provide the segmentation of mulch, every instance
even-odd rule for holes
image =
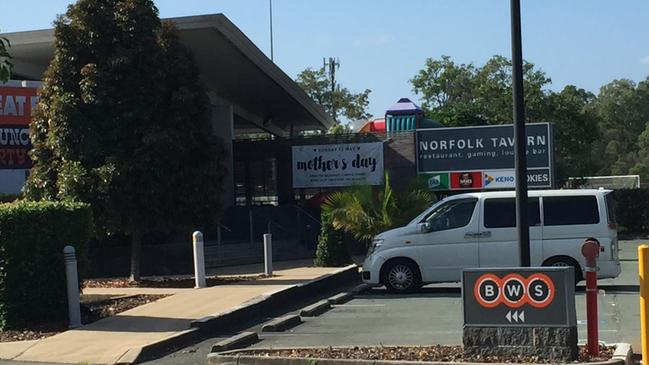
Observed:
[[[116,297],[112,296],[94,296],[82,295],[81,301],[82,319],[82,324],[88,324],[96,321],[163,298],[168,295],[141,295]],[[138,282],[131,281],[127,278],[97,279],[85,279],[82,284],[82,288],[194,288],[196,281],[192,278],[164,277],[152,279],[144,279]],[[52,336],[67,330],[68,322],[55,322],[38,325],[31,325],[25,328],[13,330],[0,330],[0,342],[7,342],[35,340]],[[244,276],[228,276],[224,277],[212,276],[206,278],[207,287],[212,286],[231,284],[246,280],[254,280],[266,277],[265,275],[248,275]]]
[[[101,296],[96,298],[92,298],[88,296],[82,296],[82,324],[88,324],[99,320],[160,299],[168,295],[136,295],[125,297],[109,297]],[[52,336],[67,330],[68,326],[68,322],[56,322],[40,325],[34,325],[21,329],[0,331],[0,342],[8,342],[34,340],[41,339]]]
[[[90,279],[84,280],[82,286],[85,288],[169,288],[194,288],[195,280],[191,278],[162,277],[154,279],[144,279],[137,282],[131,281],[127,278],[95,279]],[[206,283],[208,287],[213,286],[230,284],[246,280],[254,280],[266,277],[265,275],[251,275],[249,276],[228,276],[226,277],[212,276],[206,278]]]
[[[438,345],[434,346],[390,346],[337,348],[333,347],[321,348],[313,348],[282,350],[252,350],[237,353],[242,355],[282,357],[336,359],[371,360],[407,361],[464,362],[507,363],[554,363],[552,361],[534,356],[525,356],[503,357],[498,356],[480,357],[465,357],[462,346],[447,346]],[[578,362],[593,362],[609,360],[613,356],[614,347],[600,346],[600,356],[596,358],[589,356],[584,346],[581,346]]]

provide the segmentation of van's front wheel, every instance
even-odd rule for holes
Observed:
[[[546,260],[543,264],[543,266],[566,267],[573,267],[575,272],[575,285],[583,280],[583,275],[581,267],[577,261],[572,258],[565,256],[556,256],[558,257],[553,257]]]
[[[397,259],[388,263],[383,272],[382,278],[382,282],[386,287],[387,291],[391,293],[409,293],[418,290],[422,284],[419,270],[417,266],[408,260]]]

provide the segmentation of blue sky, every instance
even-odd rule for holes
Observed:
[[[509,0],[273,0],[275,61],[289,76],[294,77],[305,67],[320,67],[323,57],[335,56],[340,59],[339,81],[353,91],[371,89],[370,112],[380,117],[388,106],[401,97],[410,97],[417,100],[408,81],[423,67],[426,58],[447,55],[460,62],[480,65],[496,53],[510,57]],[[522,0],[523,46],[524,58],[544,70],[552,79],[552,89],[558,90],[570,83],[594,92],[604,84],[620,77],[639,81],[649,76],[649,3],[645,0],[606,1],[602,0]],[[223,13],[241,29],[260,49],[270,56],[268,0],[157,0],[161,17]],[[0,32],[7,32],[49,28],[56,15],[64,12],[71,1],[57,0],[22,0],[3,2],[0,14]]]

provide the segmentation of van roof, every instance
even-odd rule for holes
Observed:
[[[528,197],[557,196],[567,196],[590,195],[598,195],[610,193],[613,190],[603,189],[557,189],[553,190],[528,190]],[[509,191],[472,192],[449,196],[448,199],[457,199],[469,197],[475,197],[479,198],[481,197],[500,198],[515,197],[515,193],[514,189]]]

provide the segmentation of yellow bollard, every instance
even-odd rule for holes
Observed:
[[[649,329],[647,321],[648,320],[647,316],[649,312],[649,245],[640,245],[638,248],[638,256],[640,288],[640,305],[641,327],[641,338],[642,356],[643,364],[649,364],[649,335],[648,331]]]

